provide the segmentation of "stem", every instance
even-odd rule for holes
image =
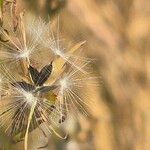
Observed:
[[[30,110],[30,114],[29,114],[27,127],[25,135],[24,148],[24,150],[27,150],[28,144],[28,137],[29,129],[32,118],[37,102],[37,98],[32,105]]]

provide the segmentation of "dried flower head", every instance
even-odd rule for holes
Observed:
[[[9,31],[1,27],[1,33],[7,40],[5,41],[1,40],[1,45],[0,56],[1,66],[0,87],[1,95],[0,108],[0,125],[11,138],[13,141],[17,142],[24,139],[25,141],[24,148],[27,150],[28,134],[42,124],[51,132],[53,132],[64,139],[66,136],[63,137],[53,128],[63,123],[71,112],[75,112],[79,111],[87,115],[88,104],[79,94],[90,80],[94,80],[95,77],[91,77],[91,74],[87,71],[87,67],[91,60],[75,54],[85,42],[78,43],[68,51],[60,46],[61,42],[59,34],[55,37],[50,25],[39,19],[27,23],[26,25],[23,20],[23,15],[20,15],[19,25],[16,31],[11,35]]]

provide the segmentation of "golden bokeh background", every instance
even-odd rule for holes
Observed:
[[[150,43],[149,39],[150,31],[150,22],[149,18],[150,10],[150,0],[23,0],[25,1],[19,0],[18,12],[22,9],[26,8],[26,11],[30,11],[36,15],[45,18],[49,17],[53,20],[59,16],[60,31],[64,38],[71,43],[76,43],[87,40],[83,48],[87,56],[94,59],[92,66],[96,75],[101,76],[98,82],[101,86],[95,87],[96,86],[84,87],[90,96],[87,101],[93,101],[94,103],[90,112],[91,116],[88,118],[80,118],[78,123],[74,122],[78,127],[73,127],[76,131],[72,131],[69,139],[65,141],[56,139],[50,139],[49,150],[150,150],[150,49],[149,51]]]

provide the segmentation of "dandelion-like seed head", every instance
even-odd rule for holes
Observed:
[[[30,52],[29,50],[25,50],[21,52],[20,52],[18,56],[17,57],[22,59],[29,58]]]
[[[24,91],[22,93],[24,97],[24,100],[30,107],[36,99],[36,97],[34,97],[32,93]]]
[[[61,50],[57,49],[52,51],[54,52],[54,54],[59,56],[62,57],[64,56],[64,54]]]
[[[69,88],[69,83],[67,78],[64,78],[59,81],[59,82],[61,90],[63,91],[68,88]]]
[[[3,119],[0,122],[0,126],[5,126],[8,134],[13,138],[22,132],[20,139],[25,138],[25,150],[27,150],[28,134],[30,132],[37,128],[40,124],[45,123],[46,128],[51,131],[57,134],[54,130],[52,126],[54,124],[60,124],[64,122],[68,116],[68,112],[71,110],[81,110],[84,114],[88,114],[84,106],[89,106],[84,100],[79,93],[82,92],[82,88],[84,87],[84,83],[91,79],[86,77],[86,71],[83,69],[88,65],[89,61],[82,57],[75,55],[75,51],[81,47],[85,42],[79,43],[70,49],[70,51],[66,52],[65,48],[60,45],[61,41],[63,41],[59,39],[59,33],[56,38],[50,31],[46,37],[49,27],[46,23],[41,20],[33,22],[29,26],[29,30],[26,34],[26,29],[22,28],[21,36],[15,37],[18,39],[16,40],[8,36],[10,35],[4,32],[7,36],[9,40],[9,44],[4,43],[4,47],[8,48],[8,51],[2,53],[7,55],[7,58],[4,54],[4,59],[13,60],[14,62],[14,59],[22,65],[20,68],[23,69],[22,74],[17,73],[11,76],[6,68],[4,79],[8,78],[7,86],[0,88],[7,93],[2,95],[2,99],[8,101],[5,106],[5,108],[3,104],[0,110],[0,119]],[[40,70],[36,65],[36,60],[38,61],[42,62],[42,58],[39,53],[39,61],[36,57],[33,53],[38,51],[36,50],[40,50],[45,54],[43,50],[47,52],[52,51],[54,58],[51,59],[54,61],[48,61]],[[20,80],[16,79],[15,76],[16,74],[22,77]],[[29,35],[26,35],[28,32],[33,35],[29,39]],[[3,79],[0,75],[0,87]],[[44,60],[47,60],[48,56],[45,56]],[[52,71],[56,71],[53,74]],[[39,23],[36,27],[35,25]],[[5,82],[1,85],[3,86]],[[31,62],[29,59],[30,56]]]

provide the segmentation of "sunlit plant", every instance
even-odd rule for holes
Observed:
[[[12,140],[14,142],[18,142],[24,140],[24,149],[27,150],[28,144],[28,134],[37,128],[43,129],[39,126],[43,124],[50,132],[54,132],[58,136],[65,139],[67,135],[63,136],[56,131],[55,126],[59,127],[59,125],[66,121],[67,116],[74,112],[76,113],[81,112],[86,115],[88,114],[87,110],[88,104],[79,94],[87,83],[95,78],[91,76],[91,72],[87,68],[91,60],[85,57],[81,56],[80,49],[85,42],[80,42],[68,50],[61,45],[62,41],[59,34],[59,26],[57,29],[56,35],[53,31],[50,23],[46,23],[41,19],[36,18],[30,21],[26,20],[21,12],[18,22],[18,25],[15,31],[11,27],[7,29],[3,27],[0,28],[1,41],[0,58],[1,69],[0,80],[0,126]],[[5,41],[1,38],[5,38]]]

